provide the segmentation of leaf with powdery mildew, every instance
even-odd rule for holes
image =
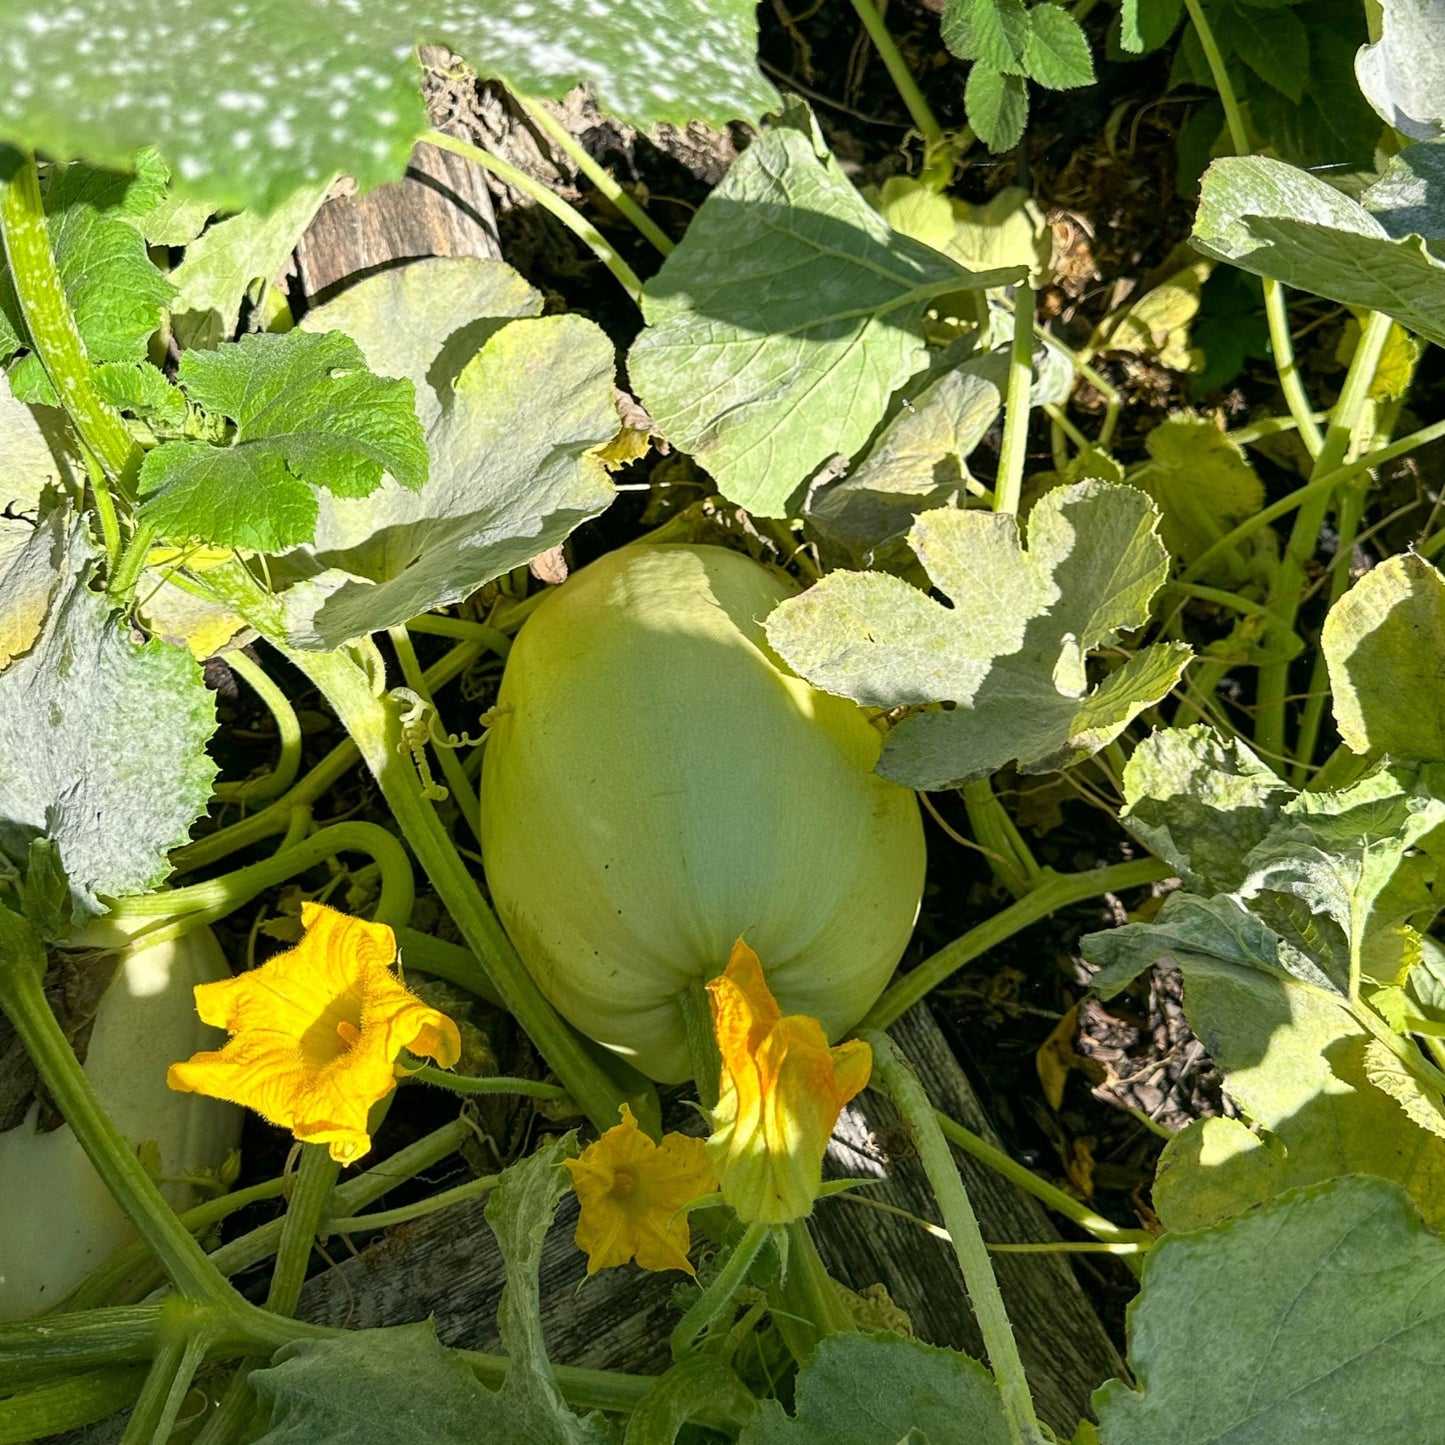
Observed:
[[[1332,608],[1323,627],[1322,648],[1328,666],[1334,715],[1341,737],[1353,751],[1423,761],[1445,761],[1445,683],[1440,660],[1445,654],[1445,580],[1429,561],[1412,553],[1392,557],[1365,574]]]
[[[315,538],[308,546],[279,560],[272,578],[297,581],[284,595],[291,640],[298,646],[325,649],[462,598],[499,575],[562,542],[576,526],[605,509],[616,494],[598,452],[620,429],[614,398],[614,348],[600,328],[579,316],[539,316],[543,298],[502,262],[455,258],[426,261],[369,278],[308,317],[305,326],[338,327],[354,338],[373,366],[413,379],[430,459],[429,480],[413,493],[387,482],[364,500],[323,496]]]
[[[1147,621],[1151,599],[1166,578],[1168,559],[1157,534],[1158,514],[1147,496],[1133,488],[1089,481],[1048,492],[1030,513],[1026,550],[1013,517],[979,510],[926,512],[916,520],[909,541],[934,584],[953,604],[945,607],[894,576],[836,572],[774,611],[767,623],[768,640],[795,671],[816,686],[877,708],[949,702],[953,708],[907,716],[889,734],[878,769],[884,775],[916,788],[946,788],[1015,761],[1024,772],[1044,772],[1067,766],[1111,742],[1138,713],[1171,691],[1190,655],[1188,649],[1169,645],[1144,648],[1092,688],[1086,670],[1087,655]]]
[[[856,453],[882,420],[892,394],[926,364],[922,321],[928,300],[950,292],[991,287],[1023,278],[1023,266],[973,274],[929,247],[894,232],[855,190],[834,158],[818,154],[811,136],[787,126],[770,132],[747,149],[701,207],[685,237],[647,286],[644,309],[648,325],[630,350],[629,374],[642,402],[670,443],[693,454],[729,500],[760,515],[781,516],[796,490],[835,455]]]
[[[1380,1179],[1352,1178],[1297,1191],[1255,1212],[1207,1230],[1164,1237],[1150,1252],[1128,1322],[1130,1371],[1138,1389],[1111,1380],[1093,1396],[1102,1439],[1110,1445],[1279,1445],[1310,1441],[1401,1442],[1434,1439],[1445,1403],[1445,1248],[1397,1186]]]
[[[1445,267],[1417,236],[1397,239],[1363,206],[1313,175],[1280,161],[1261,157],[1230,157],[1213,162],[1203,179],[1192,239],[1199,250],[1252,272],[1362,310],[1380,310],[1423,338],[1445,345]]]
[[[400,178],[415,138],[428,126],[415,47],[443,43],[517,93],[557,97],[582,81],[594,89],[605,110],[642,129],[661,123],[756,121],[779,100],[757,69],[755,0],[609,0],[609,4],[561,5],[532,0],[415,0],[407,5],[298,3],[294,0],[171,0],[7,0],[0,8],[0,49],[6,79],[0,90],[0,138],[62,158],[77,156],[120,166],[142,145],[158,146],[184,190],[234,209],[273,207],[295,188],[344,171],[365,187]]]
[[[90,582],[94,567],[79,524],[73,522],[60,584],[37,642],[0,675],[0,852],[18,867],[26,862],[33,839],[46,836],[56,842],[70,885],[73,917],[79,922],[102,911],[96,895],[123,897],[155,888],[169,872],[167,852],[185,841],[191,823],[205,811],[216,766],[204,750],[215,725],[214,701],[189,653],[157,639],[138,645]]]
[[[168,539],[274,551],[312,538],[318,509],[313,487],[350,497],[364,496],[378,488],[385,472],[407,488],[418,489],[427,477],[427,456],[410,379],[389,380],[370,373],[356,344],[341,334],[316,335],[297,330],[283,335],[253,334],[213,351],[186,351],[177,378],[191,401],[211,415],[234,422],[235,435],[226,446],[200,440],[166,441],[147,453],[140,473],[141,516]]]

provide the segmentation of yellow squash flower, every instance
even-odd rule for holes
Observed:
[[[622,1105],[622,1122],[607,1131],[575,1160],[565,1160],[581,1207],[574,1240],[588,1255],[588,1275],[635,1260],[641,1268],[653,1271],[677,1269],[695,1273],[686,1255],[691,1241],[688,1215],[679,1212],[686,1203],[718,1189],[702,1140],[675,1133],[666,1134],[659,1146],[640,1129],[628,1105]]]
[[[808,1215],[819,1192],[824,1152],[842,1107],[868,1084],[872,1063],[871,1048],[857,1039],[831,1049],[818,1019],[804,1015],[783,1016],[769,989],[758,956],[739,939],[723,974],[709,983],[715,1032],[722,1060],[719,1102],[713,1113],[714,1131],[706,1145],[726,1201],[744,1221],[779,1225]]]
[[[350,1165],[372,1147],[367,1125],[369,1110],[396,1087],[396,1062],[403,1048],[450,1068],[460,1055],[460,1037],[455,1023],[408,991],[390,971],[398,950],[391,928],[348,916],[319,904],[306,902],[301,911],[306,934],[294,948],[239,976],[195,987],[196,1006],[203,1022],[226,1029],[233,1037],[219,1050],[199,1053],[170,1067],[166,1080],[172,1089],[199,1093],[243,1104],[308,1143],[328,1143],[333,1160]]]

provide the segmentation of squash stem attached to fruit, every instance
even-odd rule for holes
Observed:
[[[888,1092],[914,1139],[923,1166],[951,1239],[1000,1395],[1014,1445],[1045,1445],[1046,1438],[1038,1421],[1017,1344],[978,1221],[933,1110],[918,1079],[884,1032],[869,1029],[860,1036],[874,1051],[876,1081]]]

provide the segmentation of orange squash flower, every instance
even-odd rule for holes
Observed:
[[[758,956],[739,939],[723,974],[709,983],[714,1027],[722,1061],[719,1102],[713,1113],[714,1131],[706,1144],[725,1199],[742,1221],[781,1224],[809,1215],[820,1188],[822,1160],[841,1108],[867,1085],[873,1060],[868,1044],[855,1040],[831,1049],[818,1019],[805,1015],[783,1016],[769,989]]]
[[[461,1054],[456,1023],[406,990],[390,970],[398,952],[391,928],[345,915],[321,904],[307,903],[301,908],[305,935],[295,947],[243,975],[195,987],[196,1006],[203,1022],[226,1029],[232,1037],[220,1050],[199,1053],[167,1070],[170,1088],[209,1095],[247,1106],[307,1143],[328,1143],[332,1159],[350,1165],[369,1151],[368,1113],[396,1087],[396,1061],[404,1049],[450,1068]]]
[[[690,1226],[682,1206],[717,1189],[703,1140],[671,1132],[658,1145],[639,1128],[630,1108],[624,1103],[621,1123],[607,1131],[575,1160],[563,1160],[571,1175],[581,1209],[574,1240],[588,1255],[588,1275],[635,1259],[639,1266],[652,1272],[676,1268],[694,1274],[689,1258]]]

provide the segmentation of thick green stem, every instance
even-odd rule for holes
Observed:
[[[499,1184],[501,1176],[483,1176],[411,1204],[388,1210],[345,1217],[326,1217],[321,1230],[322,1235],[355,1233],[387,1228],[427,1216],[458,1204],[483,1197]]]
[[[1005,415],[994,495],[994,511],[1015,515],[1018,511],[1026,457],[1030,410],[1030,391],[1032,380],[1032,352],[1034,325],[1034,293],[1026,281],[1015,286],[1014,305],[1014,324],[1005,402]]]
[[[121,1365],[78,1373],[66,1379],[0,1399],[0,1445],[19,1445],[75,1430],[105,1418],[135,1401],[147,1374],[142,1366]]]
[[[979,1224],[932,1107],[917,1077],[885,1033],[869,1029],[860,1036],[874,1049],[874,1079],[888,1092],[915,1141],[920,1159],[950,1235],[1015,1445],[1045,1445],[1046,1438],[1037,1420],[1025,1371]]]
[[[204,883],[114,901],[108,914],[77,935],[74,943],[95,947],[124,947],[136,943],[159,943],[220,919],[265,891],[343,852],[359,852],[373,858],[381,878],[381,889],[375,913],[376,920],[398,928],[409,919],[415,897],[411,863],[400,841],[379,824],[353,821],[331,825],[266,859]]]
[[[156,1356],[123,1435],[121,1445],[164,1445],[170,1438],[186,1395],[210,1348],[210,1341],[204,1330],[187,1328],[184,1321],[176,1321],[174,1338],[166,1338]]]
[[[705,1109],[715,1109],[718,1103],[721,1078],[721,1058],[713,1023],[710,997],[704,981],[696,980],[678,995],[694,1083],[699,1101]]]
[[[953,162],[946,136],[913,77],[874,0],[851,0],[854,10],[878,52],[924,144],[924,167],[921,179],[935,191],[942,191],[952,178]]]
[[[0,1004],[64,1118],[116,1202],[161,1263],[179,1292],[197,1300],[228,1301],[233,1292],[167,1203],[135,1153],[116,1128],[92,1088],[46,999],[42,986],[46,965],[45,949],[28,921],[0,906]]]
[[[674,243],[651,218],[641,206],[609,172],[596,161],[556,117],[540,102],[518,96],[519,102],[530,117],[568,157],[577,168],[654,247],[661,255],[666,256],[674,249]]]
[[[811,1325],[810,1337],[803,1349],[803,1359],[811,1354],[818,1341],[831,1335],[856,1331],[859,1327],[844,1305],[837,1284],[824,1265],[806,1219],[799,1219],[786,1226],[788,1243],[786,1276],[778,1290],[783,1306],[788,1312]]]
[[[752,1265],[771,1235],[773,1225],[755,1222],[748,1225],[745,1232],[717,1274],[701,1295],[686,1312],[672,1333],[670,1339],[673,1356],[677,1359],[691,1353],[696,1340],[730,1304],[745,1281]]]
[[[123,500],[133,503],[141,453],[118,413],[102,400],[94,385],[90,363],[68,302],[51,247],[34,158],[10,151],[18,163],[7,173],[0,168],[0,238],[29,341],[85,446],[95,455]]]
[[[313,1245],[329,1207],[341,1166],[331,1158],[326,1147],[318,1144],[303,1145],[295,1183],[291,1189],[266,1302],[266,1309],[289,1317],[295,1313],[310,1261]]]
[[[461,1076],[430,1066],[424,1066],[411,1072],[407,1077],[462,1095],[510,1095],[554,1102],[567,1102],[571,1097],[564,1088],[531,1079],[503,1076]]]
[[[290,789],[296,780],[301,759],[303,735],[298,717],[290,701],[260,665],[241,649],[224,655],[224,660],[248,685],[266,707],[276,723],[280,748],[276,764],[269,774],[238,783],[220,783],[215,786],[215,795],[222,800],[249,803],[269,802]]]
[[[1383,313],[1372,313],[1363,328],[1339,398],[1332,410],[1324,443],[1313,464],[1309,480],[1312,485],[1343,466],[1392,323]],[[1298,511],[1288,544],[1273,578],[1269,606],[1275,621],[1274,641],[1280,649],[1293,631],[1309,560],[1313,557],[1334,490],[1322,488]],[[1256,749],[1266,754],[1288,754],[1285,717],[1289,662],[1278,657],[1260,667],[1255,735]]]
[[[507,658],[513,641],[507,634],[488,624],[467,619],[431,614],[422,614],[410,620],[406,625],[409,632],[441,636],[478,643],[502,658]]]
[[[975,840],[988,856],[995,879],[1015,897],[1023,896],[1036,886],[1043,874],[1030,849],[995,793],[990,780],[985,778],[966,784],[961,791]]]
[[[889,1026],[956,971],[1025,928],[1064,907],[1107,893],[1145,886],[1173,875],[1169,865],[1151,857],[1063,876],[1043,869],[1040,881],[1031,892],[944,947],[895,982],[876,1003],[863,1022],[866,1027],[878,1030]]]
[[[508,185],[525,194],[558,220],[584,243],[614,276],[637,305],[641,305],[643,290],[642,283],[628,264],[605,237],[570,205],[541,183],[492,153],[434,129],[422,134],[421,141],[451,152],[487,169]]]

